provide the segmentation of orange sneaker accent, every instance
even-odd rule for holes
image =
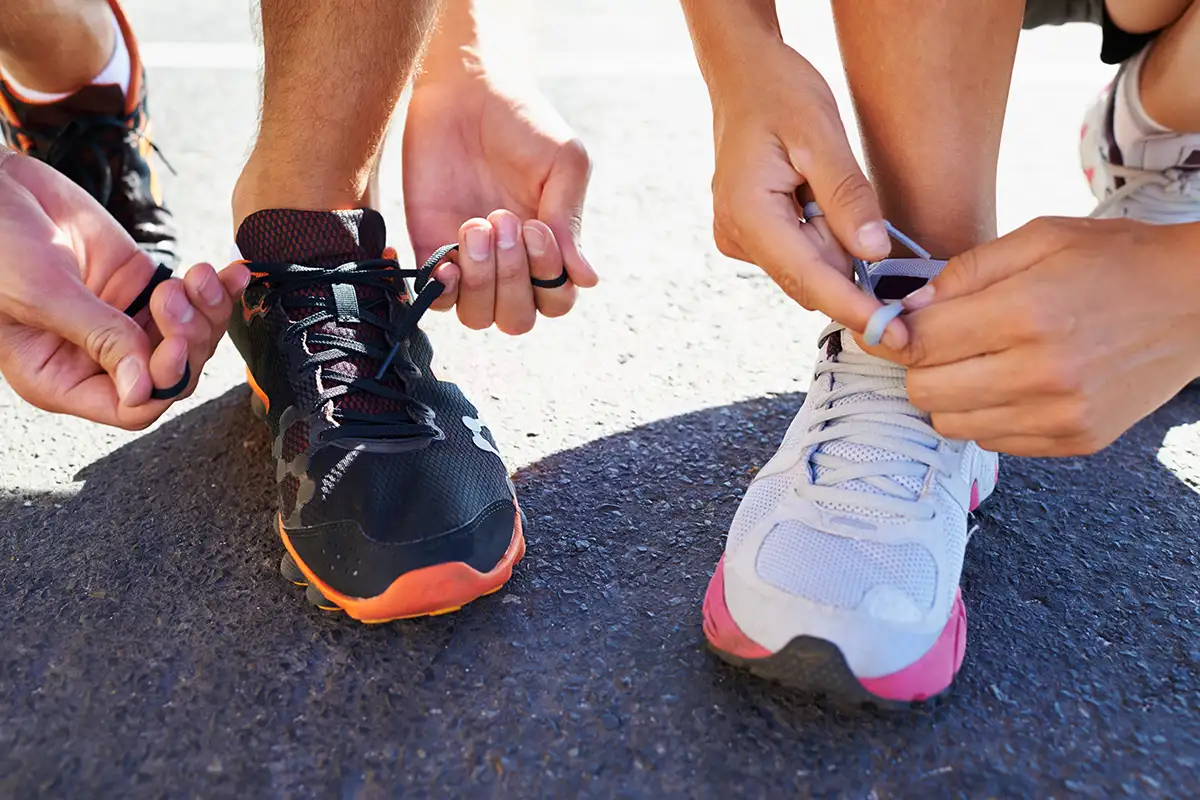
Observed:
[[[143,68],[136,38],[117,0],[108,0],[109,5],[117,21],[128,51],[130,58],[131,75],[129,89],[126,95],[126,114],[131,114],[137,107],[140,99]]]
[[[270,406],[270,400],[266,393],[259,387],[248,367],[246,373],[247,381],[253,393],[263,402],[265,412],[269,412]]]
[[[425,616],[436,616],[456,611],[469,602],[500,590],[511,578],[513,567],[525,554],[525,545],[519,509],[515,515],[513,535],[507,550],[497,566],[483,574],[464,562],[453,562],[422,568],[399,576],[382,594],[369,598],[352,598],[335,591],[317,577],[299,557],[282,525],[282,516],[277,517],[277,527],[286,548],[302,572],[323,596],[337,605],[351,617],[363,623],[374,624]]]

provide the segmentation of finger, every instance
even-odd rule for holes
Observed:
[[[444,288],[442,292],[430,307],[438,311],[447,311],[455,306],[457,302],[461,271],[457,263],[447,260],[434,269],[431,277],[443,284]]]
[[[178,397],[168,401],[157,401],[169,404],[175,400],[189,396],[197,383],[200,368],[203,364],[203,358],[197,360],[193,350],[194,344],[185,338],[167,336],[155,350],[150,359],[150,373],[156,387],[162,389],[173,387],[181,381],[190,360],[197,363],[193,369],[191,383]]]
[[[806,308],[821,311],[854,331],[864,331],[873,313],[882,305],[862,291],[837,267],[822,259],[816,246],[802,231],[791,201],[785,196],[772,193],[739,203],[745,249],[752,261],[766,271],[787,294]]]
[[[235,301],[242,295],[251,278],[251,274],[244,262],[234,262],[227,266],[218,273],[218,277],[228,295]]]
[[[196,310],[188,296],[185,282],[179,279],[172,279],[163,283],[152,296],[150,306],[155,325],[163,337],[151,358],[151,374],[156,388],[165,390],[177,384],[183,376],[189,358],[193,366],[191,382],[179,398],[190,395],[199,378],[200,369],[212,354],[215,344],[212,340],[212,332],[206,319]],[[186,358],[177,357],[178,341],[185,342],[187,350]]]
[[[573,139],[561,148],[544,184],[537,215],[554,233],[563,256],[563,260],[572,282],[581,288],[591,288],[598,283],[598,275],[581,250],[582,217],[591,170],[591,161],[581,142]]]
[[[520,335],[532,330],[536,320],[536,307],[520,217],[506,210],[492,212],[489,218],[495,232],[496,248],[496,284],[495,321],[498,328],[508,335]]]
[[[966,412],[1008,405],[1031,396],[1038,391],[1036,375],[1029,368],[1029,352],[1021,348],[937,366],[910,368],[907,372],[907,385],[910,401],[918,408],[927,413]]]
[[[933,303],[964,297],[983,290],[1042,261],[1065,247],[1064,227],[1071,223],[1062,220],[1038,219],[1007,235],[974,248],[951,259],[938,276],[904,300],[905,308],[916,311]]]
[[[207,324],[207,340],[208,346],[206,357],[211,355],[227,327],[234,300],[227,291],[215,269],[210,264],[196,264],[188,271],[184,278],[184,284],[188,300]]]
[[[794,167],[807,181],[817,202],[823,210],[836,237],[848,251],[860,258],[873,261],[886,258],[891,250],[891,242],[884,223],[878,199],[852,152],[843,127],[840,123],[827,125],[824,130],[810,132],[808,140],[822,142],[822,147],[817,151],[806,148],[789,148],[789,159]]]
[[[88,391],[94,394],[100,383],[108,381],[110,396],[129,406],[144,404],[149,398],[152,387],[148,369],[151,348],[150,337],[140,326],[121,311],[99,299],[78,278],[68,277],[65,281],[55,282],[53,302],[46,298],[38,304],[23,304],[13,310],[14,319],[32,328],[57,334],[78,347],[107,374],[98,381],[88,381]],[[92,418],[105,412],[98,408],[106,402],[102,399],[88,404],[90,417],[81,411],[77,415]],[[62,410],[74,414],[78,413],[70,405],[63,405]]]
[[[1019,292],[1011,284],[1001,283],[976,293],[932,305],[902,317],[908,332],[908,342],[903,348],[864,347],[871,354],[912,367],[934,366],[955,363],[990,354],[1003,352],[1019,344],[1014,331],[1014,316],[1020,308]]]
[[[150,303],[151,314],[155,325],[164,338],[177,337],[187,339],[192,346],[207,344],[211,333],[208,322],[193,303],[184,279],[172,278],[162,283],[153,293]]]
[[[491,223],[484,219],[475,218],[464,223],[459,232],[460,249],[458,262],[460,274],[457,307],[457,313],[461,322],[469,328],[480,330],[490,327],[494,321],[495,301],[496,269],[493,243],[495,238]]]
[[[559,279],[564,269],[561,251],[554,234],[544,223],[534,220],[525,223],[523,232],[530,265],[530,277],[538,280],[551,281]],[[559,317],[569,312],[575,304],[577,292],[573,283],[569,279],[563,285],[553,288],[533,287],[533,294],[538,312],[547,317]]]

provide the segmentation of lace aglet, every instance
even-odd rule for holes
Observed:
[[[393,347],[375,377],[375,381],[382,381],[393,362],[401,345],[401,342],[397,342]]]

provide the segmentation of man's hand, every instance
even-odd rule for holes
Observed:
[[[891,248],[876,196],[853,155],[832,92],[814,66],[782,42],[771,2],[707,3],[685,0],[684,8],[713,105],[716,161],[713,183],[715,240],[723,254],[758,265],[791,297],[806,308],[822,311],[855,331],[863,331],[879,303],[854,286],[847,252],[866,260],[886,258]],[[826,216],[813,222],[800,223],[802,200],[816,199]],[[888,340],[897,347],[905,343],[903,323],[893,322],[888,329]]]
[[[515,335],[530,331],[538,313],[553,318],[567,313],[575,303],[576,287],[594,287],[599,279],[580,249],[581,220],[591,164],[582,145],[564,121],[535,90],[504,90],[482,68],[432,72],[415,83],[405,126],[403,149],[404,200],[410,235],[419,264],[441,244],[458,240],[460,247],[454,262],[441,266],[434,276],[447,286],[434,308],[456,308],[460,320],[471,329],[485,329],[495,323],[500,330]],[[554,280],[566,269],[570,281],[557,288],[534,288],[529,279]]]
[[[1025,456],[1066,456],[1098,452],[1200,375],[1200,225],[1152,226],[1120,220],[1039,219],[1004,237],[952,260],[937,279],[904,302],[913,311],[905,318],[912,342],[900,352],[880,350],[879,354],[910,366],[907,383],[912,403],[931,414],[934,427],[947,438],[975,440],[987,449]]]
[[[142,429],[159,417],[173,401],[150,401],[151,390],[177,384],[190,362],[193,378],[188,394],[224,332],[234,298],[250,277],[244,266],[231,267],[218,274],[206,263],[192,268],[184,280],[170,279],[155,289],[148,309],[132,319],[122,313],[149,283],[156,267],[100,205],[63,175],[32,159],[15,156],[0,147],[0,372],[20,396],[37,407],[128,429]]]

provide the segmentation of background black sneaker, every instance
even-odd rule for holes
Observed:
[[[44,104],[27,103],[0,79],[0,127],[10,148],[44,161],[66,175],[100,202],[157,264],[174,269],[178,262],[175,225],[163,202],[160,183],[148,159],[157,149],[150,138],[151,126],[147,106],[144,73],[133,34],[115,0],[109,2],[122,30],[131,59],[131,80],[128,98],[118,85],[88,85],[59,102]]]
[[[325,608],[341,608],[365,623],[446,612],[502,587],[524,552],[521,519],[506,468],[477,411],[455,385],[438,380],[431,369],[432,349],[416,323],[423,309],[412,305],[403,278],[414,274],[384,256],[385,226],[379,214],[370,210],[327,212],[266,210],[244,220],[236,242],[253,275],[229,332],[247,363],[254,400],[270,425],[280,497],[279,529],[287,550],[282,567],[285,576],[309,586],[308,599]],[[395,356],[386,370],[380,371],[395,347]]]

